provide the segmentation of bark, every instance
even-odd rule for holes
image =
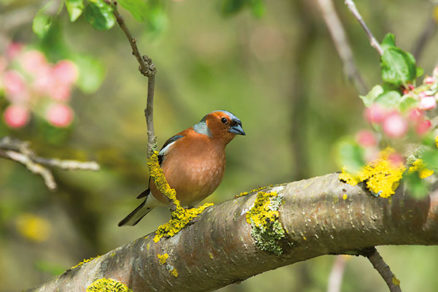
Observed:
[[[135,240],[77,268],[68,271],[54,280],[37,289],[37,291],[84,291],[89,284],[100,278],[112,278],[125,284],[134,291],[203,291],[216,289],[248,278],[266,271],[322,255],[352,253],[375,245],[438,245],[438,190],[434,190],[424,199],[416,200],[406,194],[401,187],[391,199],[374,198],[367,190],[359,186],[351,186],[338,180],[338,173],[276,186],[271,188],[284,198],[279,208],[279,219],[287,235],[279,243],[284,251],[280,256],[260,250],[251,236],[251,225],[246,222],[246,213],[252,206],[256,196],[250,194],[218,205],[206,210],[195,223],[187,227],[173,237],[153,243],[153,233],[146,237]],[[160,264],[158,256],[167,253],[169,256],[166,263]],[[169,272],[173,267],[179,272],[177,278]]]

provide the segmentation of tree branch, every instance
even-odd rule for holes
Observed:
[[[345,3],[353,15],[358,21],[362,27],[365,31],[369,39],[370,43],[370,45],[376,49],[379,54],[379,55],[383,55],[383,50],[378,42],[366,24],[356,7],[355,3],[351,0],[345,0]]]
[[[215,289],[237,282],[266,271],[322,255],[348,253],[379,245],[438,245],[438,188],[422,200],[416,200],[406,194],[401,187],[391,199],[375,198],[366,189],[340,182],[337,173],[324,176],[276,186],[263,191],[274,191],[283,199],[278,209],[281,226],[286,235],[277,242],[282,252],[278,255],[261,250],[252,236],[254,229],[247,221],[246,214],[253,206],[257,196],[252,194],[219,204],[206,210],[194,224],[187,227],[173,237],[154,243],[152,234],[133,241],[79,267],[67,271],[56,279],[40,287],[37,291],[54,291],[58,290],[84,291],[88,285],[97,279],[110,278],[120,281],[135,291],[202,291]],[[168,254],[167,260],[162,260],[164,254]],[[177,270],[177,275],[171,272]]]
[[[337,14],[334,6],[332,0],[317,0],[319,6],[324,20],[343,64],[343,68],[345,76],[354,84],[357,90],[361,94],[365,94],[368,90],[366,85],[363,79],[356,66],[353,58],[353,54],[344,29],[342,24]]]
[[[92,170],[94,171],[99,170],[99,166],[95,161],[86,162],[82,162],[74,160],[62,160],[54,158],[45,158],[37,156],[29,147],[29,143],[7,137],[0,138],[0,157],[8,159],[23,164],[30,171],[42,177],[47,187],[52,190],[56,189],[56,183],[51,172],[46,166],[54,168],[59,168],[65,170]]]
[[[375,247],[371,247],[363,250],[360,252],[363,256],[367,257],[373,266],[379,273],[386,283],[388,287],[391,292],[401,292],[400,282],[391,271],[389,266],[388,266],[380,255]]]
[[[137,46],[137,42],[126,25],[124,20],[118,10],[118,6],[117,1],[106,0],[107,3],[113,7],[113,13],[115,17],[118,24],[124,33],[128,40],[132,49],[132,53],[135,57],[139,65],[139,70],[142,74],[148,78],[148,85],[147,102],[145,110],[144,110],[147,127],[148,140],[147,153],[148,158],[152,155],[153,151],[157,149],[157,145],[156,138],[154,130],[153,117],[153,105],[155,82],[156,67],[152,62],[151,58],[145,55],[142,56]]]

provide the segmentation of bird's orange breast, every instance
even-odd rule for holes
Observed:
[[[176,190],[176,195],[183,205],[190,205],[200,201],[212,193],[217,188],[221,181],[225,170],[225,150],[223,146],[215,144],[207,138],[201,137],[189,137],[182,138],[174,143],[182,143],[176,147],[172,148],[164,159],[162,165],[165,176],[170,186]],[[168,199],[157,190],[154,184],[150,186],[153,195],[160,201],[164,203],[168,203]],[[190,144],[183,139],[191,139]]]

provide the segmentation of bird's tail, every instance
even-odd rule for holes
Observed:
[[[134,210],[122,220],[118,223],[118,226],[126,226],[124,225],[132,226],[136,225],[141,219],[151,211],[154,207],[154,206],[150,204],[146,204],[147,201],[149,196],[146,196],[146,199]]]

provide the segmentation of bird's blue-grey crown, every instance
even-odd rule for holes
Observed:
[[[226,114],[230,119],[231,126],[229,130],[229,132],[240,135],[245,135],[245,133],[243,130],[241,120],[235,116],[235,115],[228,111],[222,110],[216,110],[206,115],[202,118],[200,122],[194,125],[193,128],[197,133],[203,134],[208,136],[211,137],[211,133],[206,123],[206,119],[208,115],[214,112],[221,112]]]

